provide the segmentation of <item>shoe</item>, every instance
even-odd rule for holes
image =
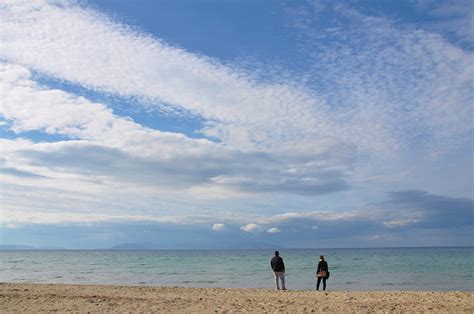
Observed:
[[[284,290],[288,290],[285,288],[281,289]]]

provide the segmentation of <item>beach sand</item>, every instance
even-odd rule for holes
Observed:
[[[128,286],[83,285],[41,284],[20,284],[0,283],[0,313],[23,312],[141,312],[205,312],[210,313],[255,312],[312,313],[385,312],[397,313],[402,312],[433,312],[474,313],[474,292],[378,291],[357,292],[333,291],[281,291],[265,289],[184,288],[178,287]]]

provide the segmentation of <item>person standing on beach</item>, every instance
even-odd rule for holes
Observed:
[[[328,264],[327,263],[324,259],[324,257],[322,254],[320,257],[320,260],[317,267],[316,275],[317,277],[317,281],[316,290],[319,290],[319,288],[321,280],[323,281],[323,290],[326,290],[326,281],[329,276]]]
[[[277,289],[280,290],[279,279],[280,279],[282,287],[282,290],[287,290],[285,286],[285,276],[284,278],[285,268],[284,263],[282,257],[279,256],[279,251],[274,251],[274,256],[271,260],[271,267],[274,273],[276,285]]]

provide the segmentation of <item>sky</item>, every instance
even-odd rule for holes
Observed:
[[[4,0],[0,2],[1,45],[0,50],[0,243],[75,249],[100,249],[123,245],[161,249],[311,248],[354,247],[472,246],[474,237],[473,135],[474,63],[474,1],[409,0],[331,1],[228,0],[128,1]]]

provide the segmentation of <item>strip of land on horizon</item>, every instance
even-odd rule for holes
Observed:
[[[82,285],[7,283],[0,283],[0,312],[7,313],[56,311],[91,312],[209,312],[215,313],[238,312],[380,312],[437,312],[474,313],[474,292],[462,291],[298,291],[280,291],[267,289],[202,288],[138,286]]]

